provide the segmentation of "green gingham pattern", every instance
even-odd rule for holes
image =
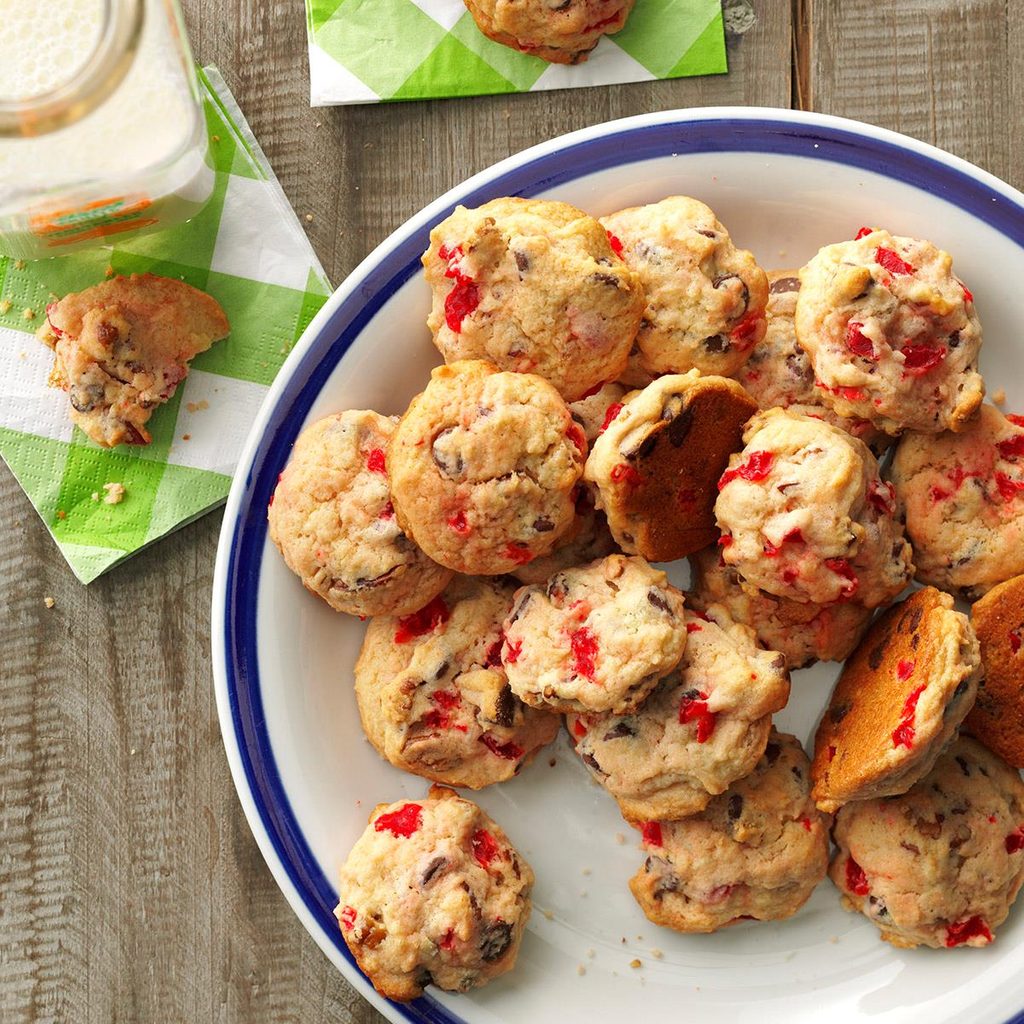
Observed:
[[[461,0],[305,0],[311,71],[311,102],[313,106],[534,91],[727,72],[721,0],[638,0],[624,28],[613,36],[604,37],[585,63],[575,66],[555,65],[491,41],[481,33]]]
[[[192,222],[162,232],[59,258],[26,263],[0,256],[0,346],[0,453],[24,488],[78,578],[85,584],[142,548],[224,502],[244,439],[269,385],[293,345],[327,297],[331,288],[295,215],[217,70],[209,67],[200,74],[216,182],[210,202]],[[118,273],[147,272],[177,277],[213,295],[225,309],[232,327],[229,337],[193,360],[191,373],[167,404],[156,409],[149,423],[153,443],[143,447],[100,448],[69,422],[67,395],[46,386],[53,354],[33,336],[51,298],[103,281],[109,267]],[[121,503],[109,505],[95,499],[108,483],[122,483],[126,493]]]

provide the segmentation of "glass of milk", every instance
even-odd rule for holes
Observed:
[[[29,259],[59,255],[80,247],[116,244],[122,239],[191,219],[212,193],[214,175],[208,160],[206,127],[193,64],[177,0],[0,0],[0,253]]]

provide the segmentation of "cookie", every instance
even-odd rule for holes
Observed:
[[[601,219],[628,266],[638,274],[648,300],[636,339],[641,367],[655,374],[679,374],[695,368],[703,373],[730,376],[741,367],[764,334],[768,280],[750,252],[735,248],[728,232],[709,207],[695,199],[674,195],[657,203],[626,209]]]
[[[290,567],[307,589],[324,599],[334,610],[360,616],[412,613],[443,591],[452,573],[430,559],[401,529],[394,513],[385,465],[386,453],[395,428],[395,421],[371,411],[351,410],[322,418],[301,431],[268,506],[269,535]]]
[[[984,397],[984,385],[976,366],[983,336],[970,291],[952,272],[952,258],[929,242],[864,228],[856,239],[825,246],[800,272],[801,286],[794,315],[797,337],[809,356],[823,399],[841,416],[866,419],[892,435],[907,429],[930,434],[962,430],[975,414]]]
[[[1024,879],[1024,787],[1019,774],[976,741],[962,735],[943,753],[927,776],[901,796],[860,801],[845,805],[836,816],[834,837],[838,850],[828,870],[846,908],[863,914],[880,930],[880,937],[898,948],[984,946],[993,942],[995,929],[1004,921]]]
[[[593,443],[617,412],[628,389],[625,384],[615,381],[604,384],[593,392],[568,405],[572,418],[582,427],[589,446]]]
[[[340,870],[337,915],[342,935],[359,966],[382,996],[403,1002],[421,996],[428,983],[452,992],[465,992],[513,969],[530,911],[534,873],[500,828],[483,810],[444,787],[432,786],[427,798],[378,805]]]
[[[906,510],[906,528],[913,546],[918,579],[973,600],[997,583],[1024,572],[1024,417],[1006,416],[991,404],[983,404],[977,418],[958,434],[929,435],[909,433],[901,439],[893,459],[890,477]]]
[[[690,604],[701,611],[713,604],[721,604],[736,621],[753,629],[761,646],[784,655],[788,668],[792,670],[810,665],[817,661],[844,661],[857,646],[874,613],[854,600],[822,606],[778,597],[765,591],[744,588],[735,569],[725,565],[718,547],[714,546],[695,553],[689,558],[691,569]]]
[[[978,641],[967,617],[953,609],[953,597],[929,587],[917,591],[879,616],[842,670],[816,733],[812,773],[814,797],[819,807],[830,812],[851,801],[872,799],[904,793],[928,773],[974,703],[981,669]]]
[[[868,609],[890,602],[903,588],[913,572],[910,547],[905,538],[892,488],[881,481],[877,462],[864,443],[828,423],[781,409],[770,409],[752,417],[744,433],[745,449],[729,459],[729,467],[719,481],[715,514],[722,533],[722,558],[740,574],[744,586],[794,600],[821,605],[854,599]]]
[[[460,206],[430,233],[430,246],[422,259],[434,301],[427,323],[446,362],[468,359],[487,359],[503,370],[538,374],[551,382],[568,402],[580,399],[598,385],[615,380],[624,367],[640,321],[644,300],[639,280],[614,251],[603,228],[595,219],[565,202],[502,197],[473,210]]]
[[[543,584],[558,571],[586,564],[602,558],[618,550],[608,528],[604,513],[595,508],[589,488],[582,487],[576,501],[576,515],[572,527],[562,538],[550,554],[513,569],[511,574],[522,584]]]
[[[555,738],[560,724],[555,717],[525,706],[511,692],[500,658],[502,623],[512,604],[514,586],[499,579],[456,577],[441,595],[413,615],[376,617],[368,625],[355,671],[355,694],[364,731],[377,751],[399,769],[450,785],[475,789],[513,777],[532,759],[537,750]]]
[[[771,729],[771,714],[784,708],[791,688],[783,656],[757,648],[753,631],[733,622],[724,608],[712,605],[705,613],[684,612],[688,643],[678,666],[636,710],[627,714],[568,715],[566,723],[579,755],[595,777],[615,798],[625,819],[635,823],[653,819],[673,820],[697,813],[736,780],[751,773],[764,752]]]
[[[70,419],[94,442],[107,448],[121,444],[146,445],[152,440],[146,426],[155,408],[169,400],[188,373],[190,360],[229,333],[229,322],[219,303],[207,294],[179,280],[148,274],[132,274],[129,278],[120,275],[47,305],[47,321],[36,334],[56,354],[48,383],[67,392],[71,406]]]
[[[604,35],[613,34],[622,29],[634,4],[634,0],[464,0],[465,5],[482,33],[493,41],[552,63],[573,65],[583,63]]]
[[[668,582],[666,575],[641,559],[613,554],[603,560],[555,574],[546,584],[521,587],[505,624],[502,660],[513,692],[527,704],[557,712],[585,711],[626,713],[637,707],[660,680],[677,666],[686,646],[687,634],[683,616],[684,596]]]
[[[734,376],[762,409],[780,407],[809,416],[822,418],[865,442],[875,455],[881,455],[892,442],[892,437],[874,426],[869,420],[839,416],[823,401],[821,389],[817,387],[808,356],[797,340],[794,323],[794,316],[800,283],[797,269],[768,272],[769,292],[767,307],[767,326],[763,340],[754,347],[746,363],[735,372]]]
[[[795,737],[774,732],[753,772],[713,799],[702,813],[679,821],[645,823],[642,831],[647,860],[630,882],[631,891],[647,917],[655,923],[682,932],[709,933],[743,919],[780,920],[796,914],[825,875],[828,863],[828,818],[817,810],[808,794],[808,760]]]
[[[549,553],[574,522],[576,489],[586,454],[586,440],[556,390],[546,381],[532,374],[503,372],[483,361],[465,361],[435,368],[424,392],[415,397],[397,427],[386,459],[393,501],[399,524],[433,560],[464,574],[503,574]]]
[[[1024,640],[1024,574],[996,586],[973,605],[971,620],[979,641],[983,673],[975,703],[964,722],[964,728],[1015,768],[1024,769]]]
[[[651,561],[673,561],[714,542],[718,535],[714,514],[717,482],[725,468],[730,454],[742,446],[744,425],[757,406],[735,381],[715,376],[703,377],[694,369],[687,374],[661,376],[642,391],[626,395],[617,413],[614,406],[608,411],[608,425],[595,442],[585,468],[585,479],[597,486],[597,505],[604,510],[613,536],[623,551],[639,554]]]

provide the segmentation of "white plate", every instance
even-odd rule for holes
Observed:
[[[375,803],[424,794],[425,782],[383,763],[362,736],[353,695],[352,670],[364,627],[307,594],[267,540],[265,507],[295,436],[310,419],[351,406],[399,414],[439,360],[424,324],[430,298],[417,263],[430,229],[460,201],[470,206],[507,193],[557,198],[597,215],[682,192],[713,206],[739,245],[751,248],[765,268],[799,267],[823,244],[852,236],[863,223],[930,239],[955,255],[955,269],[975,295],[986,337],[980,366],[991,388],[1005,387],[1011,409],[1024,407],[1020,348],[1020,283],[1024,278],[1024,197],[984,171],[911,139],[854,122],[785,110],[717,108],[653,114],[597,126],[525,151],[468,180],[410,220],[367,257],[317,315],[276,379],[252,431],[227,504],[214,584],[213,655],[221,729],[239,796],[262,852],[291,905],[333,963],[392,1020],[536,1024],[629,1020],[711,1022],[757,1016],[760,1022],[842,1021],[861,1016],[881,1022],[1024,1021],[1024,920],[1018,907],[987,949],[898,951],[881,942],[873,925],[840,909],[837,891],[826,880],[795,919],[777,923],[743,924],[711,936],[682,936],[647,923],[625,886],[643,858],[610,797],[596,786],[561,738],[554,769],[544,754],[515,781],[483,791],[478,801],[499,821],[536,870],[535,909],[515,972],[479,991],[458,997],[436,992],[404,1008],[379,999],[352,963],[332,915],[336,872]],[[793,697],[777,723],[807,741],[838,668],[826,665],[794,674]],[[685,568],[676,564],[672,578],[684,586]]]

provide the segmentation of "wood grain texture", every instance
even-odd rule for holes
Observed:
[[[84,589],[73,579],[10,473],[0,472],[0,576],[9,609],[0,627],[4,660],[0,678],[0,1017],[6,1024],[144,1022],[368,1024],[382,1020],[333,970],[287,906],[263,863],[236,800],[219,737],[211,686],[208,613],[219,514],[210,514]],[[304,26],[299,0],[184,0],[186,20],[197,59],[220,67],[300,215],[312,214],[308,235],[335,284],[405,218],[464,177],[532,143],[602,120],[651,110],[705,104],[790,105],[795,81],[802,105],[888,125],[950,149],[1021,185],[1020,134],[1007,128],[1024,99],[1024,10],[1000,0],[908,0],[891,4],[854,0],[756,0],[757,25],[731,43],[729,76],[532,95],[310,110]]]

